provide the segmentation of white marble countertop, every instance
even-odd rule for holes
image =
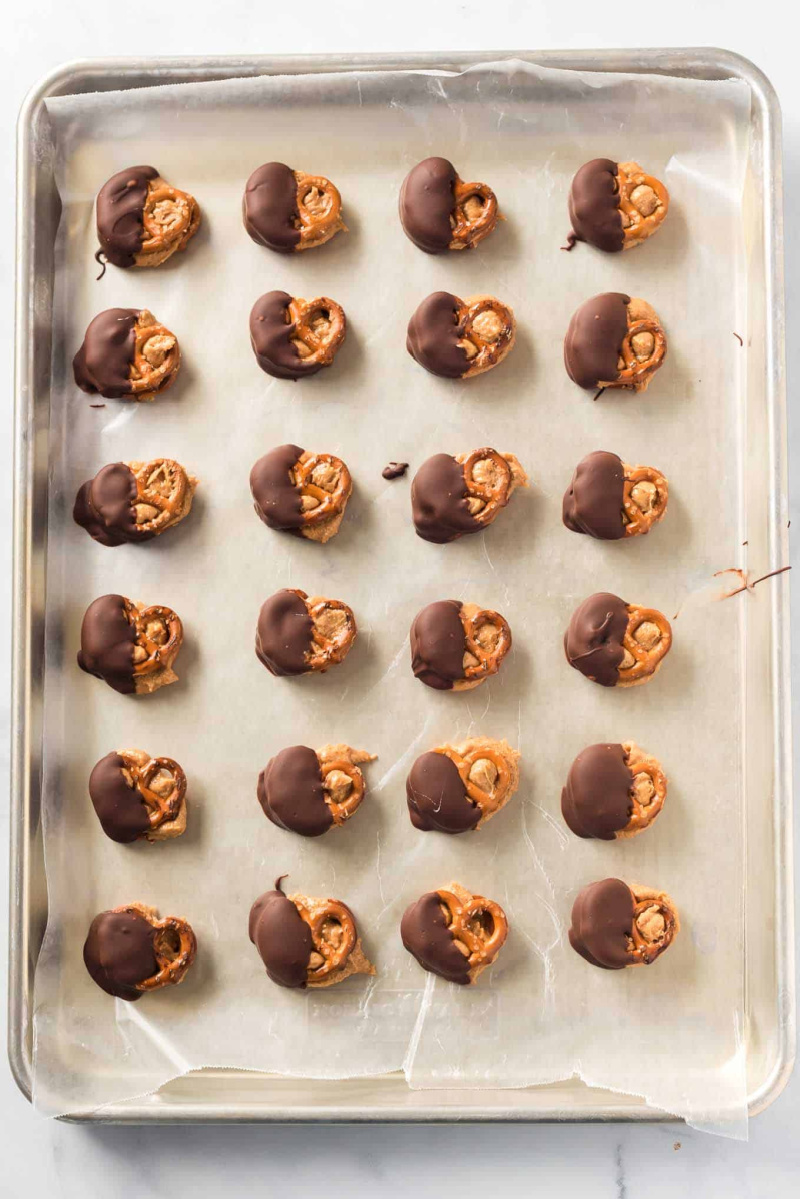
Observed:
[[[3,1149],[0,1195],[119,1198],[185,1195],[282,1195],[323,1191],[331,1199],[369,1189],[383,1195],[481,1194],[491,1188],[500,1196],[553,1193],[622,1199],[699,1194],[705,1199],[796,1195],[800,1169],[800,1078],[795,1078],[771,1108],[751,1122],[749,1144],[737,1143],[695,1132],[679,1124],[601,1126],[282,1128],[255,1127],[151,1128],[80,1127],[45,1121],[33,1113],[17,1090],[9,1071],[0,1065],[0,1111]],[[5,335],[0,340],[0,378],[12,378],[14,174],[13,129],[23,95],[34,82],[64,60],[92,56],[363,51],[717,45],[749,56],[773,81],[783,105],[787,210],[786,253],[789,396],[800,371],[800,339],[792,338],[800,302],[800,231],[795,227],[793,198],[800,181],[800,81],[794,40],[781,17],[785,1],[685,0],[635,6],[574,0],[568,5],[550,0],[404,0],[397,4],[344,0],[325,6],[249,0],[195,0],[194,4],[113,5],[107,0],[26,0],[5,20],[6,54],[0,83],[2,140],[0,275]],[[3,514],[9,524],[11,399],[4,404],[0,448]],[[10,545],[6,535],[0,543],[0,610],[7,628],[10,603]],[[5,687],[0,695],[0,773],[7,778],[8,701]],[[790,479],[800,468],[800,429],[790,397]],[[800,637],[796,637],[793,659],[796,695],[800,696]],[[0,782],[0,831],[7,829],[7,787]],[[0,920],[0,971],[5,972],[5,909]],[[0,641],[0,675],[8,674],[8,637]],[[0,851],[0,895],[6,895],[7,854]],[[794,528],[800,528],[800,496],[795,491],[792,508]],[[800,615],[800,588],[795,581],[793,610]]]

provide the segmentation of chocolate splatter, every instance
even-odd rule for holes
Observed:
[[[409,465],[407,462],[391,462],[382,470],[382,477],[387,480],[393,480],[405,475]]]

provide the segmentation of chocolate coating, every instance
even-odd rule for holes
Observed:
[[[597,158],[586,163],[577,172],[572,182],[568,204],[574,238],[592,245],[605,252],[621,252],[624,244],[624,235],[616,179],[618,163],[605,158]]]
[[[100,914],[92,921],[83,950],[84,963],[94,982],[110,995],[128,1001],[137,1001],[143,993],[135,986],[156,975],[159,969],[154,950],[155,931],[144,917],[136,912],[119,912],[107,911]]]
[[[106,465],[93,479],[85,482],[78,491],[73,510],[73,520],[88,532],[93,539],[103,545],[111,547],[151,540],[156,534],[137,525],[134,507],[138,496],[136,481],[133,471],[122,462]]]
[[[438,831],[450,834],[457,834],[474,829],[481,818],[481,808],[468,798],[465,786],[453,761],[443,753],[427,752],[416,759],[407,778],[406,787],[409,816],[414,827],[422,831]]]
[[[320,763],[314,750],[305,746],[295,746],[284,749],[271,759],[259,775],[257,791],[258,799],[266,816],[279,827],[307,837],[315,837],[324,834],[333,824],[332,810],[326,802]]]
[[[468,371],[469,361],[465,350],[457,344],[463,333],[458,314],[459,303],[456,296],[443,291],[433,293],[421,302],[409,322],[407,334],[407,348],[412,357],[431,374],[447,378],[460,378]]]
[[[595,682],[606,687],[615,687],[619,677],[619,667],[624,655],[622,640],[628,626],[628,614],[626,602],[611,593],[595,593],[584,601],[573,613],[564,640],[565,652],[570,665]]]
[[[262,370],[273,377],[294,380],[313,375],[323,368],[323,362],[306,362],[300,356],[291,339],[295,331],[295,323],[287,323],[288,309],[292,297],[284,291],[275,290],[260,297],[254,305],[250,315],[250,329],[251,343],[258,363]]]
[[[154,167],[144,165],[127,168],[111,177],[98,194],[96,204],[97,231],[101,251],[109,262],[121,268],[128,268],[135,265],[135,255],[139,253],[144,238],[143,211],[147,198],[149,182],[158,177],[158,171]]]
[[[135,346],[135,324],[139,314],[138,309],[112,308],[99,313],[87,327],[83,343],[73,359],[73,373],[77,386],[89,394],[100,394],[107,398],[123,398],[133,393],[129,370],[134,360]]]
[[[570,944],[585,960],[598,967],[615,970],[629,966],[634,959],[629,947],[633,923],[634,899],[630,888],[619,879],[609,878],[589,885],[580,892],[573,904],[569,934]]]
[[[630,297],[622,293],[611,292],[598,295],[585,302],[572,316],[564,342],[564,361],[567,372],[571,379],[582,388],[591,390],[603,383],[615,382],[619,375],[618,361],[623,341],[628,329],[627,308]]]
[[[466,637],[460,617],[462,601],[445,600],[434,602],[423,608],[414,619],[410,632],[412,667],[414,675],[429,687],[439,690],[451,690],[454,682],[464,677],[463,658],[466,651]]]
[[[280,878],[275,889],[264,894],[252,905],[249,918],[249,939],[254,943],[272,981],[287,988],[302,988],[306,986],[306,976],[313,945],[310,928],[301,917],[296,907],[279,889]]]
[[[581,838],[594,838],[610,841],[615,839],[615,834],[626,827],[633,810],[632,792],[633,778],[622,744],[599,743],[586,747],[575,759],[571,766],[566,784],[562,791],[561,808],[564,819],[571,831]]]
[[[256,511],[262,521],[270,528],[285,531],[297,532],[303,523],[303,514],[300,489],[291,482],[290,473],[304,452],[301,447],[290,443],[274,448],[256,462],[250,473],[250,487]]]
[[[124,597],[116,594],[108,594],[97,599],[90,604],[84,616],[81,631],[81,648],[77,656],[77,662],[81,669],[104,681],[117,692],[124,694],[135,693],[133,653],[135,641],[135,629],[125,616]]]
[[[470,514],[467,504],[468,491],[464,476],[463,466],[451,455],[440,453],[429,458],[419,469],[413,479],[411,490],[412,513],[417,535],[427,541],[437,544],[449,543],[464,535],[480,531],[483,526]]]
[[[256,640],[256,653],[259,659],[273,675],[280,676],[304,674],[307,670],[305,659],[306,652],[311,648],[313,624],[303,599],[292,590],[282,589],[265,601],[261,608],[258,621]]]
[[[572,531],[589,535],[594,538],[604,540],[613,540],[625,538],[625,527],[623,516],[624,470],[622,460],[615,454],[604,451],[595,451],[585,456],[576,468],[570,485],[563,497],[562,516],[564,525]]]
[[[300,242],[300,230],[296,225],[299,215],[297,200],[297,182],[291,168],[280,162],[271,162],[258,167],[247,180],[243,200],[243,217],[245,229],[254,241],[278,253],[293,253]]]
[[[406,234],[417,247],[430,254],[446,252],[452,238],[450,218],[455,208],[454,189],[457,173],[452,163],[442,157],[429,157],[416,165],[405,178],[401,189],[399,201],[399,212],[401,223]]]
[[[117,752],[111,752],[99,761],[92,770],[89,781],[89,791],[91,800],[104,832],[111,839],[119,843],[131,843],[148,831],[150,826],[148,809],[137,789],[128,785],[122,772],[125,766],[124,760]]]
[[[409,464],[404,462],[391,462],[382,470],[382,476],[385,480],[390,481],[400,477],[404,476],[408,468]]]
[[[401,937],[405,947],[425,970],[459,985],[469,985],[469,962],[457,948],[445,920],[438,894],[434,891],[423,895],[406,909],[401,922]]]

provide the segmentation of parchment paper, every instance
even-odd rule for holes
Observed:
[[[741,1136],[745,1124],[741,734],[741,634],[739,601],[687,607],[675,623],[674,651],[648,687],[607,692],[566,667],[560,639],[574,605],[599,588],[674,615],[686,594],[740,559],[740,433],[746,352],[733,337],[746,319],[740,203],[748,139],[748,89],[739,83],[565,73],[511,61],[455,73],[350,73],[196,84],[50,100],[64,210],[59,236],[52,407],[44,812],[50,919],[36,978],[35,1102],[44,1113],[66,1113],[144,1093],[189,1069],[214,1064],[324,1079],[404,1070],[410,1087],[522,1087],[570,1077],[638,1096],[695,1124]],[[246,933],[250,903],[285,871],[289,889],[341,898],[353,907],[378,976],[310,994],[272,986]],[[405,810],[404,777],[415,756],[438,743],[480,732],[509,739],[524,754],[520,793],[481,833],[453,837],[415,832]],[[115,270],[95,282],[93,196],[111,173],[142,160],[200,200],[204,226],[190,249],[156,271]],[[645,396],[582,394],[564,374],[560,345],[572,310],[596,292],[616,289],[650,300],[668,329],[669,359]],[[649,833],[621,844],[578,841],[561,823],[560,790],[573,757],[586,743],[633,739],[661,758],[671,783],[665,811]],[[198,960],[183,985],[132,1005],[111,1000],[90,982],[80,955],[88,924],[98,911],[138,899],[190,920],[199,936]],[[257,771],[284,745],[344,740],[378,754],[363,808],[346,828],[309,842],[270,825],[255,800]],[[90,600],[109,590],[175,607],[187,629],[175,686],[138,700],[119,696],[75,666],[81,617]],[[409,477],[428,454],[488,445],[517,453],[534,483],[487,532],[441,548],[419,541],[410,522]],[[146,547],[101,548],[71,522],[76,487],[108,461],[174,455],[203,480],[188,521]],[[151,406],[111,401],[95,409],[74,385],[69,364],[91,317],[108,306],[147,306],[180,337],[185,362],[175,388]],[[591,970],[566,943],[571,903],[582,885],[611,874],[668,890],[678,903],[684,931],[653,969]],[[512,930],[499,960],[475,988],[458,989],[423,973],[399,942],[399,917],[411,899],[453,879],[502,903]],[[612,257],[582,246],[564,255],[568,182],[579,165],[596,154],[638,160],[668,183],[673,205],[664,228],[646,248]],[[189,831],[173,844],[120,846],[105,839],[91,808],[86,781],[96,759],[122,745],[177,757],[189,776]],[[324,548],[266,530],[252,511],[247,476],[256,457],[285,440],[344,457],[356,486],[340,535]],[[405,353],[405,323],[421,298],[439,287],[463,296],[490,291],[514,307],[519,324],[516,349],[498,370],[465,384],[430,377]],[[447,596],[476,601],[507,616],[515,646],[499,677],[470,694],[435,694],[411,677],[407,636],[411,618],[424,603]],[[635,543],[599,543],[564,530],[560,502],[578,459],[598,447],[661,468],[670,480],[670,508],[664,525]],[[240,196],[251,169],[272,158],[331,177],[341,189],[349,232],[320,250],[284,259],[252,244],[241,225]],[[395,212],[399,185],[412,164],[433,152],[452,158],[463,177],[489,181],[507,219],[476,252],[429,258],[404,238]],[[252,643],[260,602],[282,585],[348,600],[361,631],[347,662],[323,677],[273,679],[256,660]],[[337,298],[348,312],[349,336],[333,368],[297,385],[262,375],[248,345],[248,310],[271,288]],[[406,480],[383,482],[380,469],[392,458],[412,462]]]

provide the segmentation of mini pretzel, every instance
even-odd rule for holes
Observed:
[[[508,503],[513,487],[514,480],[511,466],[506,458],[495,450],[490,448],[484,448],[472,452],[463,463],[464,480],[470,497],[474,497],[482,506],[472,514],[477,522],[487,525],[493,521],[501,509]],[[476,464],[483,461],[489,461],[495,469],[496,475],[483,481],[476,478],[474,472]]]
[[[670,946],[680,929],[678,914],[673,900],[665,893],[636,884],[629,884],[634,901],[631,941],[632,965],[651,964]]]
[[[672,635],[670,624],[661,612],[628,604],[628,624],[622,642],[625,655],[619,666],[619,686],[630,686],[643,682],[655,673],[662,660],[671,647]],[[636,634],[644,626],[648,626],[643,640],[637,639]]]
[[[624,474],[623,493],[623,504],[626,537],[647,533],[656,524],[664,517],[668,501],[668,486],[666,478],[655,468],[644,466],[632,467],[623,463]],[[641,484],[649,485],[643,488]]]
[[[619,207],[623,228],[623,249],[629,249],[638,245],[657,230],[667,213],[669,205],[669,196],[667,190],[659,180],[643,171],[639,164],[632,162],[618,163],[616,180],[618,189]]]
[[[467,369],[462,377],[469,378],[480,374],[494,367],[503,359],[513,346],[515,338],[515,322],[513,314],[509,308],[496,298],[488,295],[478,295],[462,300],[458,310],[458,321],[460,336],[459,345],[465,350],[468,361]]]
[[[135,476],[137,492],[135,504],[137,530],[143,533],[159,534],[185,517],[190,509],[196,480],[190,478],[182,465],[174,460],[162,458],[144,462],[133,461],[127,464]]]
[[[158,323],[152,313],[145,309],[139,312],[134,328],[135,339],[133,360],[130,366],[131,393],[136,400],[152,399],[155,393],[165,390],[173,380],[179,368],[181,359],[179,346],[176,337],[164,326]]]
[[[308,598],[305,593],[297,589],[291,589],[305,601],[313,625],[312,632],[312,648],[306,652],[306,666],[309,671],[325,671],[330,666],[342,662],[351,647],[357,632],[352,611],[346,603],[336,600],[317,597]],[[340,612],[344,614],[344,621],[337,622],[330,633],[326,633],[322,625],[325,613]]]
[[[325,792],[325,801],[329,806],[335,825],[342,825],[355,813],[364,798],[365,790],[365,782],[363,774],[356,763],[348,758],[342,757],[326,760],[318,753]],[[344,799],[340,801],[334,799],[330,777],[335,771],[349,779],[351,785]]]
[[[144,918],[154,930],[153,948],[159,972],[149,978],[136,983],[134,987],[137,991],[148,992],[169,985],[176,985],[181,982],[196,956],[197,942],[192,928],[185,920],[174,917],[167,917],[161,920],[155,918],[155,909],[136,903],[113,909],[115,913],[134,913]]]
[[[471,895],[462,888],[451,885],[446,889],[436,889],[445,916],[445,920],[457,947],[467,960],[470,970],[470,977],[473,982],[478,974],[493,962],[505,942],[508,932],[508,922],[502,908],[495,902],[478,895]],[[487,931],[481,919],[488,916],[492,928]]]
[[[449,249],[454,250],[474,247],[495,229],[499,215],[497,199],[494,193],[485,183],[466,183],[456,176],[454,191],[455,208],[450,218],[452,233]]]
[[[511,647],[512,640],[510,627],[503,616],[493,610],[477,609],[475,605],[465,604],[461,607],[460,617],[464,628],[466,643],[466,655],[470,655],[476,661],[465,663],[464,678],[467,686],[473,685],[486,677],[497,673],[503,659]],[[481,641],[481,630],[488,628],[498,630],[493,644],[485,638]],[[459,680],[454,685],[454,689],[459,689]]]
[[[302,896],[294,895],[289,898],[310,930],[314,948],[310,957],[306,980],[309,985],[322,982],[344,966],[356,946],[357,930],[352,914],[346,905],[337,900],[329,899],[312,903]],[[333,932],[337,928],[341,929],[340,933]]]
[[[162,671],[169,671],[182,643],[183,629],[181,620],[173,610],[165,606],[158,605],[142,608],[126,598],[125,603],[125,616],[135,630],[135,644],[133,652],[133,673],[135,681],[141,681]]]
[[[122,750],[118,753],[124,762],[124,772],[130,779],[131,786],[136,789],[148,809],[149,825],[151,833],[176,820],[186,797],[187,779],[182,767],[174,760],[166,757],[150,758],[140,751]],[[170,789],[165,790],[159,777],[164,771]],[[152,787],[155,780],[157,788]]]
[[[666,354],[666,339],[664,331],[656,319],[649,318],[630,322],[621,346],[621,354],[624,365],[614,383],[601,383],[601,387],[632,387],[637,390],[644,390],[654,372],[661,366]],[[653,339],[652,349],[643,355],[641,349],[637,356],[634,338],[648,333]]]
[[[303,506],[303,521],[305,525],[316,526],[326,522],[343,512],[352,490],[352,480],[349,470],[343,461],[337,457],[326,453],[311,454],[306,452],[300,458],[293,469],[295,484],[299,489],[302,497],[307,497],[315,502],[316,506],[310,507]],[[335,472],[336,478],[332,491],[314,483],[313,474],[319,467],[330,467]]]
[[[507,755],[500,750],[488,745],[485,740],[480,745],[462,754],[455,746],[446,745],[435,748],[433,752],[442,754],[450,759],[455,765],[470,800],[481,808],[481,823],[492,815],[504,804],[507,794],[513,787],[514,779]],[[497,775],[493,788],[489,791],[482,789],[471,779],[470,774],[475,764],[482,760],[488,760],[495,768]]]
[[[143,232],[141,247],[134,260],[137,266],[157,266],[174,253],[184,249],[199,227],[200,221],[200,209],[194,197],[174,187],[158,177],[150,181],[142,214]]]
[[[308,175],[301,171],[293,171],[297,184],[297,204],[300,235],[300,240],[296,248],[300,251],[322,245],[340,231],[346,231],[346,227],[341,218],[341,195],[333,183],[325,177]]]
[[[624,839],[635,835],[650,825],[661,811],[667,794],[667,780],[657,760],[647,755],[634,742],[626,742],[621,744],[626,755],[627,764],[632,776],[632,784],[629,794],[633,807],[627,826],[616,833],[617,839]]]
[[[323,297],[308,300],[293,296],[288,306],[287,313],[292,329],[291,340],[304,364],[330,366],[345,336],[346,322],[342,306],[329,298]]]

